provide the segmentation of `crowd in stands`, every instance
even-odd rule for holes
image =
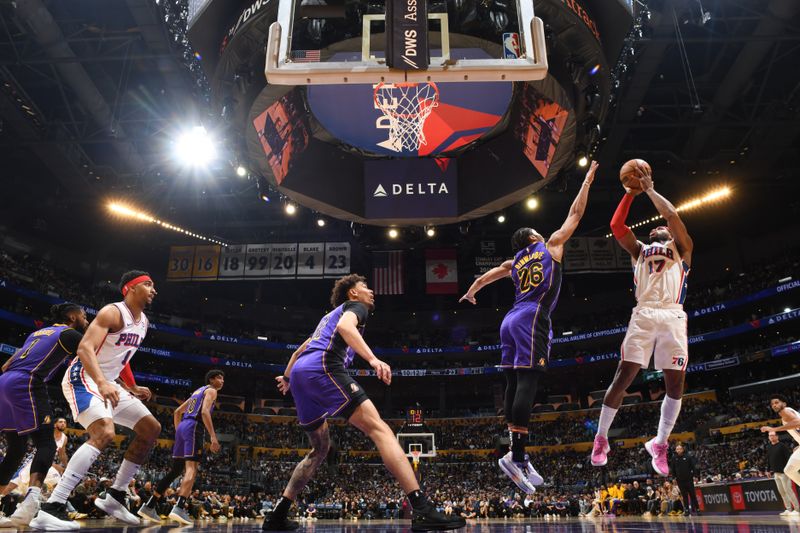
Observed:
[[[97,308],[118,297],[114,283],[91,286],[77,281],[74,276],[52,264],[30,256],[13,256],[0,249],[0,277],[8,277],[16,283],[36,291],[74,301]],[[178,307],[175,302],[158,299],[149,313],[152,321],[176,325],[188,330],[211,331],[228,336],[251,338],[261,336],[277,342],[296,343],[302,342],[314,324],[301,324],[301,330],[285,325],[259,323],[257,315],[249,317],[227,317],[204,313],[202,317],[197,316],[197,307]],[[789,254],[749,265],[746,272],[736,274],[732,272],[710,284],[692,287],[687,296],[686,309],[695,309],[745,295],[776,284],[778,279],[790,276],[800,270],[799,254]],[[411,346],[444,346],[476,344],[497,344],[497,323],[468,327],[438,327],[433,323],[425,327],[400,330],[390,327],[376,330],[374,324],[368,332],[379,346],[389,348],[401,348]],[[576,333],[626,325],[630,315],[630,305],[606,308],[601,313],[579,316],[570,316],[568,320],[554,319],[554,333],[559,336],[562,331],[570,330]],[[162,337],[158,341],[169,349],[212,355],[211,347],[206,349],[179,339],[166,340]],[[215,346],[213,354],[234,358],[242,358],[238,353],[221,353]],[[745,316],[728,322],[722,319],[721,327],[749,319]],[[700,332],[690,322],[690,329],[693,334]],[[771,308],[764,311],[765,315],[779,310]]]

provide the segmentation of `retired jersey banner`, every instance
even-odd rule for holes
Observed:
[[[215,245],[211,246],[172,246],[170,252],[166,281],[216,281],[293,279],[312,279],[335,278],[350,273],[350,254],[351,248],[349,242],[329,242],[327,243],[256,243],[223,247]]]
[[[429,249],[425,251],[426,261],[426,294],[456,294],[458,290],[457,257],[457,251],[454,249]]]

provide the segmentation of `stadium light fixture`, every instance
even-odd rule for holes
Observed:
[[[534,197],[529,197],[526,201],[525,205],[528,210],[534,210],[538,208],[539,204],[539,203],[538,199]]]
[[[390,239],[396,239],[399,235],[398,229],[392,228],[388,230],[388,235]]]
[[[204,241],[222,246],[227,246],[227,244],[221,241],[211,237],[207,237],[180,227],[159,219],[151,215],[132,206],[112,201],[107,204],[107,209],[113,214],[124,218],[128,218],[147,223],[151,223],[159,226],[164,229],[173,231],[179,233]]]
[[[497,217],[497,222],[502,224],[503,223],[506,221],[506,218],[504,214],[499,214]]]
[[[237,176],[242,177],[246,177],[247,174],[247,170],[244,166],[241,165],[237,166],[236,171]]]
[[[424,229],[425,232],[428,237],[434,237],[436,234],[436,230],[434,226],[425,226]]]
[[[292,203],[290,202],[286,204],[285,209],[285,213],[291,216],[295,215],[297,211],[297,207]]]
[[[180,163],[188,167],[201,168],[205,167],[215,160],[217,156],[216,142],[209,133],[203,126],[196,126],[182,133],[178,138],[175,144],[175,155]]]
[[[710,191],[703,196],[686,201],[675,207],[678,212],[691,211],[710,204],[716,202],[723,200],[731,196],[733,192],[729,186],[723,186]],[[662,219],[661,215],[657,215],[628,226],[632,229],[638,228],[648,224],[653,223]],[[604,236],[609,239],[613,233],[609,233]]]
[[[791,308],[787,307],[785,308],[784,308],[783,312],[785,313],[789,313],[791,310]]]
[[[577,162],[579,167],[584,168],[588,165],[589,161],[587,157],[585,155],[581,155],[578,160]]]
[[[324,227],[326,224],[326,223],[325,219],[321,218],[320,217],[317,221],[317,225],[320,227]]]

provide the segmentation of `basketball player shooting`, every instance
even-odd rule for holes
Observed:
[[[634,274],[635,294],[637,302],[621,347],[621,359],[612,383],[605,395],[591,457],[593,466],[606,466],[609,447],[607,435],[625,393],[641,368],[646,368],[654,354],[654,368],[663,371],[666,393],[661,406],[661,413],[656,437],[646,442],[645,447],[651,458],[652,467],[659,475],[668,476],[668,439],[680,412],[686,370],[688,361],[687,315],[683,309],[693,248],[693,242],[675,207],[654,189],[650,166],[643,162],[637,162],[635,172],[637,184],[651,200],[668,225],[655,228],[650,233],[650,245],[639,242],[625,222],[630,206],[638,192],[629,186],[612,219],[611,228],[617,241],[631,255]]]
[[[502,350],[501,363],[507,383],[504,404],[504,410],[510,436],[510,451],[498,461],[500,468],[522,490],[531,495],[544,480],[532,465],[524,450],[528,440],[528,426],[540,376],[547,368],[552,337],[551,314],[557,304],[562,276],[561,263],[565,244],[575,231],[585,211],[589,190],[593,182],[598,165],[594,160],[561,228],[555,231],[547,241],[532,228],[520,228],[513,234],[511,242],[515,257],[490,270],[477,279],[460,300],[476,304],[475,296],[480,289],[497,280],[512,277],[516,295],[514,305],[504,318],[500,330]]]
[[[299,424],[309,437],[312,449],[296,467],[271,516],[264,521],[262,529],[266,531],[282,531],[298,529],[299,523],[288,519],[288,510],[327,456],[331,444],[327,418],[337,415],[344,418],[374,442],[386,467],[399,483],[413,508],[412,531],[447,530],[463,527],[466,523],[462,517],[446,516],[439,512],[421,490],[412,468],[390,427],[383,421],[375,406],[360,386],[346,371],[357,353],[375,371],[377,378],[387,385],[391,384],[391,367],[376,357],[361,335],[369,313],[374,307],[374,296],[362,276],[351,274],[337,280],[331,293],[331,303],[334,309],[323,317],[312,335],[292,355],[283,375],[276,378],[280,392],[284,395],[291,390],[297,409]]]
[[[59,531],[80,529],[78,523],[69,519],[66,508],[67,499],[105,448],[113,442],[116,424],[132,429],[136,435],[127,449],[114,481],[104,497],[95,499],[95,506],[110,515],[131,525],[139,525],[139,518],[128,510],[125,503],[127,487],[149,454],[161,431],[161,425],[140,400],[149,400],[151,393],[148,388],[135,385],[129,363],[147,333],[148,319],[143,312],[157,294],[152,280],[146,272],[132,271],[122,275],[120,285],[123,301],[104,306],[88,328],[78,347],[77,355],[68,368],[62,381],[62,389],[72,411],[73,418],[89,432],[89,440],[79,447],[70,460],[62,478],[47,501],[30,524],[33,529]],[[125,380],[124,387],[117,379]]]

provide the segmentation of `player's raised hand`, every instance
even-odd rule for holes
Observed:
[[[649,167],[637,164],[637,178],[641,185],[642,190],[646,192],[654,187],[652,176],[652,172]]]
[[[286,395],[290,389],[290,384],[288,380],[282,375],[275,378],[277,383],[277,387],[280,392],[284,395]]]
[[[378,378],[380,380],[389,386],[391,383],[391,369],[389,365],[382,361],[376,358],[371,364],[371,366],[375,371]]]
[[[472,303],[474,306],[476,303],[476,299],[474,295],[469,292],[468,292],[462,296],[459,300],[459,303],[465,301]]]
[[[104,404],[107,405],[110,403],[112,408],[116,408],[119,402],[119,394],[117,388],[115,384],[108,381],[102,381],[98,386],[98,391],[104,401]]]
[[[763,433],[768,433],[774,429],[770,426],[762,426],[759,430]]]
[[[590,165],[590,167],[585,176],[585,181],[589,186],[593,183],[595,176],[596,171],[600,165],[595,161],[593,160]]]

